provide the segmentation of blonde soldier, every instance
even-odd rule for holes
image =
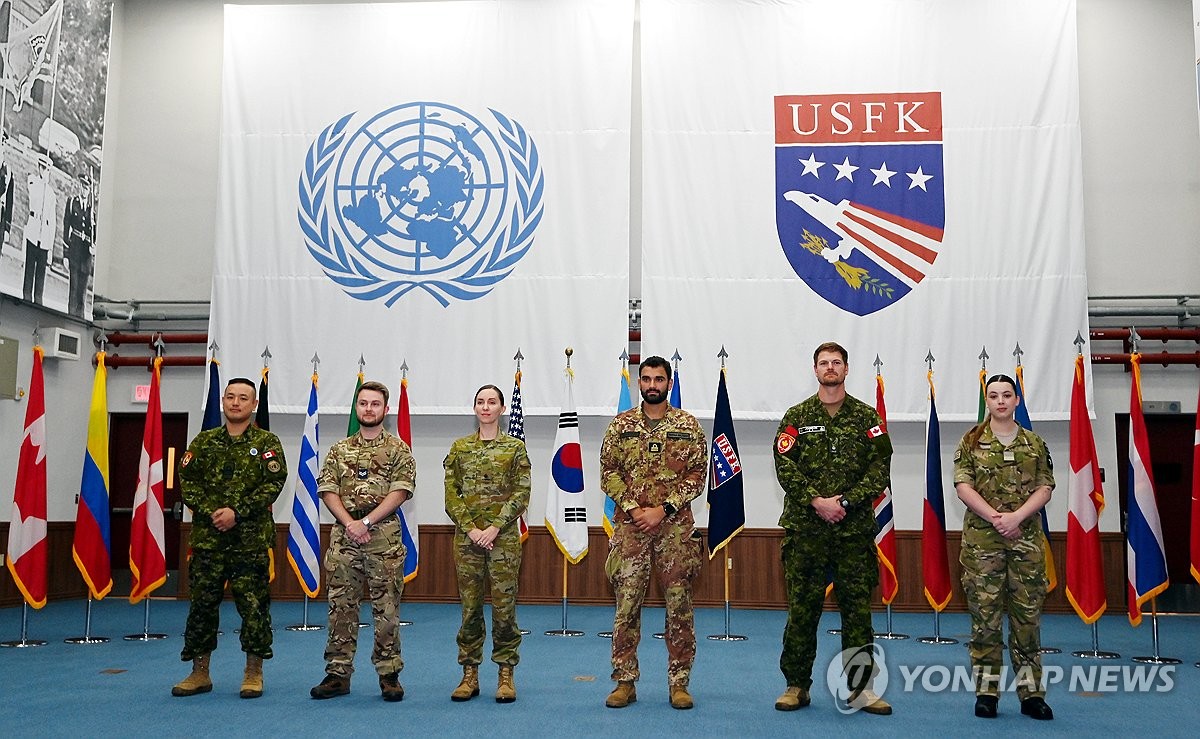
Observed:
[[[478,432],[454,441],[445,460],[445,510],[455,525],[454,558],[462,610],[462,624],[457,636],[459,662],[463,667],[463,680],[450,696],[453,701],[465,701],[479,694],[478,667],[481,662],[485,633],[483,609],[486,582],[491,579],[493,661],[500,665],[496,702],[509,703],[517,699],[512,673],[518,661],[521,636],[515,615],[522,550],[518,518],[528,505],[530,496],[530,464],[524,442],[499,431],[499,420],[505,409],[503,392],[492,384],[478,389],[474,401],[474,412],[478,422]]]
[[[415,461],[407,444],[381,426],[388,412],[388,389],[381,382],[364,382],[357,395],[355,410],[361,429],[354,435],[335,444],[328,453],[318,481],[318,493],[336,520],[324,562],[330,614],[328,643],[325,651],[326,677],[309,692],[315,700],[349,694],[359,626],[359,610],[365,583],[372,605],[375,637],[372,661],[379,676],[379,685],[384,701],[401,701],[405,693],[397,678],[403,667],[399,635],[399,608],[403,585],[403,565],[406,555],[398,518],[393,514],[403,501],[411,497],[415,488]]]
[[[1044,536],[1037,513],[1048,503],[1054,484],[1052,463],[1045,442],[1032,431],[1019,427],[1013,416],[1020,399],[1013,378],[999,374],[988,379],[984,388],[989,417],[966,434],[955,453],[954,477],[957,494],[969,510],[964,517],[961,552],[962,580],[972,621],[972,637],[968,648],[976,681],[975,715],[984,718],[996,718],[1002,655],[1002,614],[1007,610],[1009,621],[1009,645],[1022,713],[1038,720],[1051,720],[1054,714],[1045,701],[1040,654],[1040,617],[1047,589],[1043,544]]]
[[[639,388],[643,401],[639,407],[618,415],[608,427],[601,449],[602,490],[616,502],[614,531],[605,568],[617,599],[612,648],[613,679],[618,683],[605,702],[608,707],[621,708],[636,701],[635,683],[640,676],[636,651],[640,640],[641,610],[652,569],[656,571],[666,602],[666,633],[670,706],[690,710],[694,702],[687,689],[696,649],[691,585],[701,566],[701,542],[690,506],[704,486],[707,463],[705,435],[693,416],[668,404],[672,370],[667,360],[654,355],[639,365]]]

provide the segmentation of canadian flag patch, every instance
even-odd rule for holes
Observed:
[[[876,438],[881,436],[886,433],[880,425],[876,425],[867,431],[868,438]]]

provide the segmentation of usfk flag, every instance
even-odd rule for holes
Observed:
[[[97,352],[97,365],[88,417],[87,435],[72,551],[74,560],[93,598],[99,600],[109,593],[113,584],[111,573],[111,547],[109,501],[109,443],[106,380],[105,351]]]
[[[685,356],[699,356],[716,336],[739,336],[753,346],[770,346],[773,361],[749,363],[739,370],[739,417],[776,420],[787,410],[786,393],[778,393],[774,367],[809,367],[815,326],[823,337],[841,337],[851,356],[888,355],[897,366],[919,366],[929,345],[955,347],[941,359],[938,407],[944,421],[970,421],[975,411],[974,350],[977,346],[1010,344],[1017,332],[1032,355],[1045,359],[1029,374],[1046,418],[1067,419],[1071,386],[1052,369],[1070,364],[1074,351],[1060,339],[1087,322],[1076,0],[640,0],[639,7],[642,185],[642,346],[674,345]],[[924,421],[928,406],[920,382],[892,384],[888,399],[891,421]],[[846,389],[859,398],[870,394],[870,373],[850,374]],[[1005,310],[1015,293],[1030,301],[1020,312]]]
[[[288,535],[288,559],[305,593],[310,597],[316,597],[320,589],[320,506],[317,488],[319,445],[318,412],[318,375],[314,372],[311,379],[310,393],[301,444],[297,476]]]
[[[707,545],[710,559],[742,530],[745,524],[744,477],[738,449],[726,380],[726,370],[722,366],[719,379],[710,453],[708,496],[709,520]]]
[[[572,565],[580,562],[587,553],[588,541],[586,506],[584,495],[585,487],[578,430],[578,418],[575,408],[573,389],[574,372],[568,368],[565,373],[565,399],[560,413],[553,457],[551,461],[545,518],[545,524],[565,557]]]
[[[1142,605],[1167,589],[1169,582],[1163,537],[1153,480],[1149,442],[1141,407],[1140,354],[1134,353],[1130,360],[1132,371],[1127,481],[1127,603],[1129,620],[1134,627],[1140,624],[1142,617]]]

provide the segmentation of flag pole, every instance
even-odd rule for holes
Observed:
[[[1072,655],[1078,658],[1107,660],[1108,659],[1116,659],[1122,656],[1118,653],[1109,651],[1102,651],[1099,649],[1098,634],[1098,619],[1091,624],[1092,644],[1091,650],[1081,650],[1073,652]]]
[[[894,632],[892,619],[893,613],[892,604],[885,604],[886,614],[886,631],[881,633],[877,631],[874,635],[875,639],[892,640],[905,640],[911,637],[907,634]]]
[[[548,636],[575,637],[584,636],[584,631],[568,629],[568,597],[567,593],[568,579],[568,561],[566,553],[564,551],[562,566],[562,628],[559,630],[549,630],[544,633]]]
[[[91,622],[93,599],[89,591],[86,603],[85,614],[85,624],[84,635],[77,637],[73,637],[64,639],[64,643],[77,644],[91,644],[106,643],[110,641],[109,637],[91,635]]]
[[[708,635],[708,640],[738,642],[748,640],[748,636],[731,633],[730,572],[732,568],[732,560],[728,552],[728,545],[722,548],[724,559],[724,616],[725,630],[723,634]]]
[[[27,638],[28,614],[28,603],[23,601],[22,606],[21,635],[21,640],[0,642],[0,647],[15,648],[35,647],[47,645],[47,641],[38,639],[31,640]]]
[[[940,609],[934,607],[933,600],[929,595],[928,586],[925,591],[934,614],[934,635],[918,638],[918,642],[926,644],[946,645],[959,643],[957,639],[942,636],[940,630]],[[930,348],[925,359],[927,366],[927,375],[930,385],[931,409],[933,405],[933,386],[932,382],[934,357]],[[945,527],[943,521],[941,536],[945,537]],[[943,493],[939,489],[939,495]]]
[[[1158,620],[1156,601],[1156,597],[1151,599],[1151,604],[1152,616],[1151,620],[1152,628],[1152,635],[1153,655],[1149,656],[1135,657],[1130,659],[1136,663],[1162,665],[1176,665],[1181,664],[1182,660],[1172,657],[1164,657],[1160,655]]]
[[[302,623],[287,626],[284,630],[302,632],[320,630],[324,628],[322,625],[314,624],[309,624],[308,611],[310,599],[307,593],[305,593],[303,603],[303,618]]]
[[[917,641],[921,643],[928,644],[946,645],[959,643],[957,639],[942,636],[940,632],[940,611],[934,610],[934,635],[925,637],[920,637]]]
[[[143,631],[140,633],[130,634],[123,637],[124,641],[153,641],[166,639],[167,635],[163,633],[152,633],[149,631],[150,615],[150,598],[147,596],[144,600],[144,612]]]

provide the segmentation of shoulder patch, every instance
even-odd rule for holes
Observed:
[[[265,460],[271,459],[276,456],[274,450],[265,450],[261,457]]]
[[[180,463],[180,467],[186,467],[194,457],[191,451],[187,451],[183,456]]]
[[[880,425],[876,425],[868,430],[866,434],[868,438],[876,438],[885,435],[886,433]]]
[[[267,468],[269,472],[275,473],[280,471],[280,465],[277,460],[271,459],[267,464]]]
[[[776,442],[776,451],[780,454],[785,454],[795,445],[797,432],[794,427],[789,426],[779,433]]]

